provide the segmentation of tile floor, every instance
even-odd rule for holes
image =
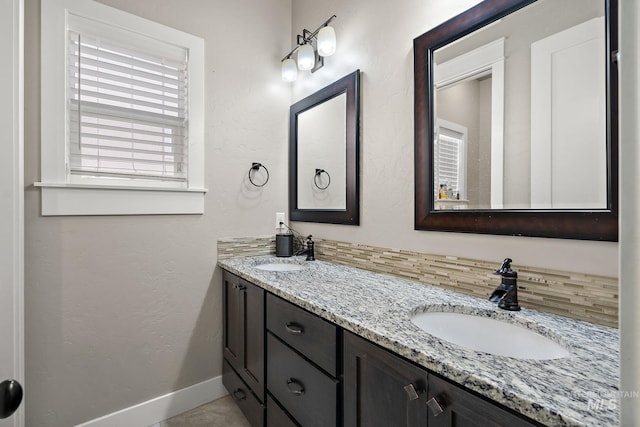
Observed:
[[[200,406],[191,410],[159,423],[154,424],[148,427],[246,427],[250,427],[250,425],[230,395],[227,396]]]

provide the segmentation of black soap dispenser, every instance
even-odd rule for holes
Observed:
[[[290,257],[293,255],[294,243],[294,237],[291,229],[287,225],[282,222],[280,222],[278,229],[279,232],[276,235],[276,257]],[[282,232],[283,225],[286,229],[285,232]]]

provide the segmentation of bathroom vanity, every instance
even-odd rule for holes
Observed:
[[[224,384],[253,426],[462,426],[617,425],[618,343],[617,330],[527,309],[517,313],[504,312],[488,301],[411,281],[320,261],[306,262],[301,258],[280,259],[272,256],[224,259],[218,263],[224,270],[225,323],[224,328]],[[505,357],[469,350],[426,333],[410,321],[414,315],[435,310],[466,312],[518,324],[550,337],[567,348],[570,355],[561,359],[531,360]],[[291,265],[287,269],[264,270],[256,267],[282,263]],[[508,337],[494,337],[509,346]]]

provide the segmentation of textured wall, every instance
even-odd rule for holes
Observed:
[[[336,14],[337,53],[326,60],[324,68],[313,74],[300,73],[298,80],[293,84],[293,102],[298,100],[358,68],[361,72],[361,225],[357,227],[306,223],[292,224],[302,232],[322,238],[393,248],[498,262],[509,255],[519,265],[614,277],[618,276],[617,265],[618,247],[616,243],[416,231],[414,230],[413,119],[413,39],[436,25],[476,4],[478,0],[439,1],[435,0],[399,0],[392,2],[372,2],[365,0],[339,1],[297,0],[293,2],[292,37],[304,28],[313,29],[332,14]]]
[[[40,192],[29,186],[26,191],[26,388],[29,392],[26,410],[28,426],[70,426],[116,411],[221,374],[221,274],[216,268],[216,239],[227,236],[272,234],[274,227],[273,212],[286,210],[287,115],[291,89],[280,80],[279,59],[290,47],[290,0],[104,0],[105,3],[205,38],[206,60],[206,188],[205,214],[190,216],[40,217]],[[40,62],[40,1],[26,0],[26,113],[25,118],[26,186],[39,180]],[[252,161],[264,162],[272,174],[269,183],[259,191],[248,185],[247,174]]]

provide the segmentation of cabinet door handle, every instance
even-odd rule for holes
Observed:
[[[426,402],[427,406],[431,409],[433,415],[436,417],[443,413],[444,411],[444,407],[445,405],[439,401],[438,401],[437,397],[433,397]]]
[[[233,392],[233,397],[237,400],[241,401],[245,399],[246,399],[246,393],[241,389],[235,389]]]
[[[288,332],[295,335],[302,335],[304,331],[304,327],[303,326],[293,322],[288,322],[285,326],[287,332]]]
[[[403,387],[403,388],[407,394],[408,398],[410,401],[418,399],[419,397],[418,393],[415,388],[413,384],[409,384]]]
[[[302,396],[305,392],[304,385],[296,379],[290,378],[287,381],[287,387],[289,391],[293,394],[297,396]]]

